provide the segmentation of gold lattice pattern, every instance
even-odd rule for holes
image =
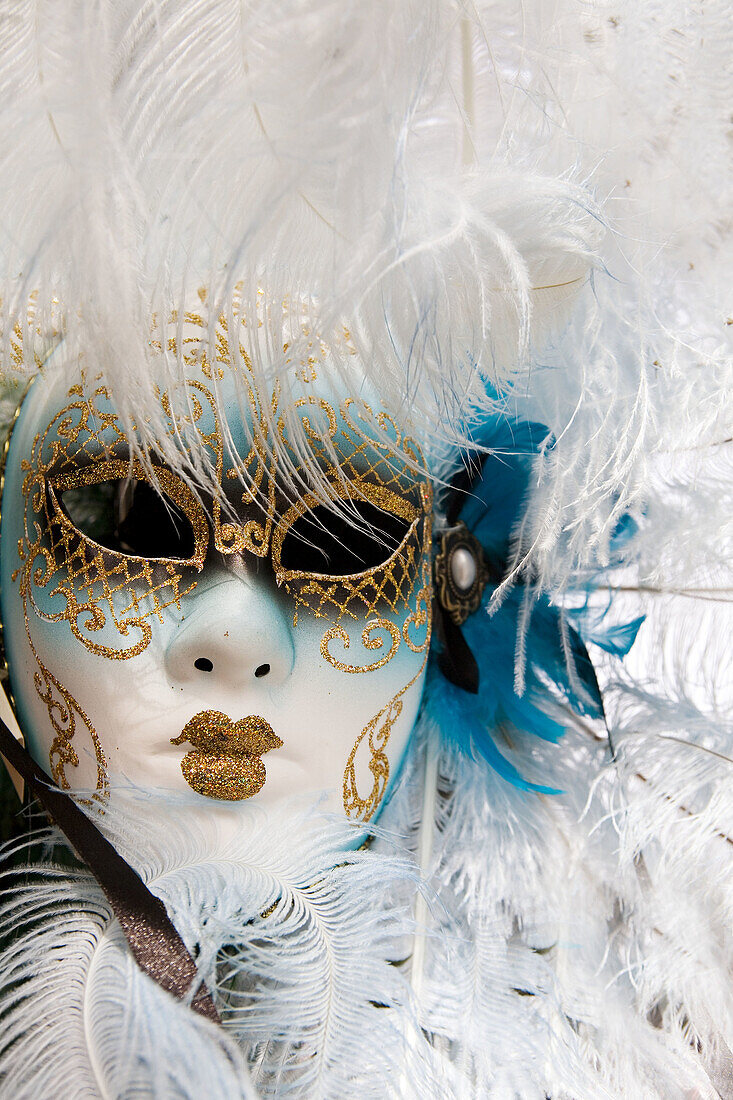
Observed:
[[[87,399],[80,385],[71,388],[68,402],[34,441],[31,458],[24,460],[25,535],[18,544],[20,587],[29,644],[37,662],[36,690],[47,706],[55,736],[49,757],[54,778],[67,788],[66,767],[79,765],[72,742],[77,726],[87,730],[93,742],[98,768],[98,790],[106,790],[106,761],[95,729],[74,698],[44,665],[32,641],[28,608],[47,621],[66,621],[75,637],[91,652],[112,659],[128,659],[140,653],[151,640],[151,620],[163,621],[163,612],[192,591],[212,540],[218,554],[246,553],[270,558],[276,576],[299,606],[332,623],[319,646],[324,660],[347,672],[366,672],[388,663],[403,644],[424,657],[420,670],[360,734],[351,754],[344,779],[344,807],[349,815],[370,819],[381,799],[390,772],[385,747],[405,694],[424,669],[431,633],[430,559],[432,492],[419,448],[387,414],[349,398],[336,408],[322,398],[306,397],[296,403],[312,454],[335,503],[364,500],[404,520],[408,530],[402,543],[384,563],[362,573],[338,578],[281,569],[280,553],[287,531],[307,509],[323,502],[321,497],[308,493],[277,522],[276,500],[284,498],[278,482],[278,461],[284,447],[293,454],[282,419],[278,419],[279,389],[264,403],[256,389],[245,349],[238,346],[245,368],[252,446],[236,467],[225,468],[224,432],[213,388],[232,367],[226,320],[220,318],[211,362],[207,357],[201,332],[206,326],[198,314],[186,314],[180,352],[189,370],[201,374],[186,381],[188,400],[181,415],[174,413],[169,393],[159,395],[171,436],[180,440],[183,425],[193,429],[202,450],[208,452],[218,485],[231,478],[242,481],[243,522],[223,522],[220,496],[215,491],[210,517],[184,482],[171,469],[156,465],[154,481],[188,518],[194,535],[195,552],[189,561],[153,559],[117,553],[99,546],[75,528],[60,505],[61,494],[71,488],[127,478],[148,479],[148,471],[129,458],[131,445],[114,412],[103,407],[109,395],[101,385]],[[329,650],[332,643],[348,651],[352,640],[340,625],[342,619],[363,620],[374,614],[382,616],[366,622],[360,637],[365,650],[377,654],[376,660],[349,665]],[[374,785],[366,799],[356,792],[355,755],[367,734]],[[40,609],[34,597],[34,588],[66,602],[58,614]],[[109,621],[123,642],[121,646],[103,645],[94,639]],[[317,380],[315,355],[295,374],[306,384]],[[311,420],[314,405],[326,416],[325,431],[314,430]],[[178,354],[175,338],[166,347]],[[384,634],[392,642],[386,652]]]
[[[345,617],[355,620],[389,609],[395,616],[409,608],[419,574],[420,532],[416,522],[402,547],[398,548],[385,564],[365,573],[331,580],[319,577],[286,582],[287,590],[299,606],[306,608],[317,616],[339,624]]]
[[[201,351],[202,318],[187,313],[181,351],[190,370],[200,374],[187,380],[187,412],[176,413],[168,393],[159,395],[171,434],[179,438],[185,424],[209,456],[218,485],[237,477],[243,482],[244,517],[238,524],[223,516],[222,495],[214,493],[210,517],[181,479],[165,466],[155,466],[155,481],[190,519],[197,549],[189,562],[128,556],[102,548],[75,529],[60,507],[54,491],[128,477],[149,478],[138,461],[129,461],[130,444],[115,415],[105,404],[108,394],[100,385],[87,400],[80,385],[69,390],[69,401],[34,442],[32,458],[25,462],[26,540],[19,549],[22,561],[44,563],[33,572],[34,585],[66,600],[66,609],[53,615],[34,606],[37,613],[50,621],[66,620],[75,636],[91,651],[115,659],[127,659],[142,651],[152,637],[150,623],[194,589],[212,534],[215,550],[224,555],[247,552],[262,558],[269,556],[277,579],[301,607],[335,624],[379,613],[404,614],[422,581],[420,564],[428,545],[432,501],[427,478],[416,477],[415,468],[424,467],[418,446],[387,415],[349,397],[336,407],[322,398],[304,397],[295,403],[315,461],[336,503],[363,500],[404,520],[408,530],[401,546],[380,566],[345,578],[281,570],[280,553],[287,531],[307,509],[323,502],[317,495],[308,493],[277,522],[279,450],[293,451],[281,416],[278,420],[278,387],[264,403],[246,369],[252,447],[236,467],[226,467],[223,423],[211,382],[231,366],[226,320],[219,321],[213,364]],[[93,639],[109,620],[123,641],[121,646],[103,645]],[[240,347],[245,368],[250,367],[244,349]]]
[[[180,610],[180,599],[195,587],[195,579],[185,583],[183,563],[128,556],[102,548],[77,530],[58,506],[57,491],[129,475],[146,477],[139,465],[109,458],[112,446],[127,439],[118,428],[116,416],[100,410],[94,399],[107,395],[99,388],[88,402],[76,387],[68,395],[75,398],[56,415],[44,433],[35,437],[31,461],[24,460],[25,537],[18,549],[27,577],[22,585],[37,614],[48,621],[67,621],[75,637],[91,652],[114,659],[130,659],[146,648],[151,636],[150,618],[162,621],[162,612],[173,604]],[[162,487],[183,507],[196,533],[197,553],[191,564],[198,565],[206,544],[201,548],[203,512],[190,491],[169,470],[159,470]],[[50,596],[65,599],[65,608],[57,613],[41,610],[33,596],[33,587],[47,590]],[[111,620],[120,637],[131,642],[121,647],[101,644],[94,637]]]
[[[383,564],[362,573],[336,578],[282,569],[280,563],[282,543],[289,530],[308,508],[319,504],[316,494],[308,494],[284,515],[273,536],[272,560],[277,577],[297,603],[317,615],[339,624],[344,617],[355,619],[389,609],[395,615],[409,607],[420,577],[420,562],[424,547],[428,545],[432,513],[432,496],[427,478],[416,477],[414,466],[425,468],[419,448],[410,438],[404,438],[394,421],[384,413],[375,414],[366,403],[358,405],[350,398],[341,405],[338,416],[332,405],[322,399],[304,398],[298,404],[303,410],[303,421],[316,458],[330,483],[335,505],[344,500],[364,500],[403,519],[409,528],[402,543]],[[312,428],[309,412],[315,405],[326,415],[327,427],[321,438]],[[281,421],[280,437],[287,443]]]
[[[170,562],[154,566],[150,561],[93,549],[93,544],[48,515],[48,528],[51,534],[51,552],[58,565],[58,571],[51,579],[55,590],[66,595],[67,607],[64,617],[68,619],[75,635],[92,651],[105,656],[121,659],[133,657],[146,646],[150,638],[149,619],[156,618],[163,623],[162,611],[173,605],[181,610],[181,598],[195,588],[195,581],[182,585],[182,573]],[[122,637],[138,633],[138,639],[133,645],[121,650],[96,643],[79,629],[79,616],[87,614],[84,631],[104,625],[105,614],[100,615],[100,604],[104,604],[112,621]],[[76,595],[85,592],[85,602],[79,604]]]

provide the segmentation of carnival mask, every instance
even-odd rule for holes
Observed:
[[[224,321],[217,337],[218,357],[212,366],[203,350],[200,322],[187,318],[187,381],[159,396],[168,447],[134,449],[104,385],[58,372],[35,380],[20,409],[7,454],[2,501],[2,607],[6,652],[15,704],[32,755],[68,790],[94,790],[102,799],[116,783],[193,792],[207,805],[248,799],[267,806],[288,797],[326,792],[325,805],[364,823],[376,814],[395,778],[419,705],[430,637],[431,490],[419,449],[378,405],[345,395],[324,359],[290,391],[290,419],[279,414],[280,390],[261,395],[244,365],[230,361]],[[308,463],[292,440],[294,423],[308,446]],[[311,490],[308,468],[319,470],[320,490]],[[195,469],[211,471],[209,488],[195,476]],[[173,445],[179,447],[179,462],[163,461]]]

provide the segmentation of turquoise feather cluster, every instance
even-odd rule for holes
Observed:
[[[497,584],[487,586],[480,607],[462,626],[463,635],[479,666],[479,688],[475,695],[451,683],[441,671],[437,659],[443,643],[435,632],[425,696],[428,718],[433,720],[446,738],[470,754],[479,754],[508,782],[522,789],[557,794],[558,789],[527,781],[496,746],[496,731],[505,726],[557,743],[568,728],[562,713],[569,711],[581,718],[604,719],[603,702],[586,644],[589,640],[620,657],[629,651],[644,618],[638,618],[621,626],[600,621],[598,616],[556,605],[546,593],[530,593],[531,611],[523,640],[524,659],[523,686],[518,692],[515,675],[517,646],[527,595],[527,578],[522,578],[492,604]],[[552,446],[551,434],[543,425],[495,412],[474,434],[478,450],[464,457],[458,482],[465,482],[464,468],[481,469],[467,489],[450,489],[449,495],[460,491],[463,502],[459,511],[451,510],[482,544],[491,575],[497,581],[506,575],[515,533],[527,506],[531,474],[543,451]],[[627,515],[618,526],[613,548],[619,564],[637,526]],[[594,580],[585,578],[575,591],[581,598],[592,591]]]

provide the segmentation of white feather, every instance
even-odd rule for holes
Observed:
[[[681,3],[525,3],[376,2],[203,0],[182,6],[167,0],[129,0],[113,7],[40,3],[8,6],[1,86],[14,91],[0,100],[0,186],[5,197],[3,307],[5,343],[32,369],[37,348],[64,324],[69,357],[105,373],[123,418],[174,465],[183,461],[165,434],[155,389],[183,373],[181,351],[154,356],[149,345],[153,313],[162,320],[208,291],[206,342],[220,313],[232,314],[234,297],[251,325],[245,347],[265,393],[285,372],[284,342],[305,359],[314,332],[325,339],[346,321],[368,376],[394,414],[406,416],[425,445],[469,439],[475,406],[488,403],[484,385],[512,393],[553,430],[558,444],[544,456],[514,564],[547,591],[567,584],[570,572],[606,555],[617,517],[644,497],[649,455],[687,440],[729,438],[730,416],[714,396],[730,383],[730,328],[723,294],[727,168],[724,59],[732,36],[724,0],[694,12]],[[33,323],[13,335],[29,292],[38,292]],[[564,324],[590,269],[597,272],[570,327]],[[354,359],[334,354],[334,368],[350,376]],[[470,56],[471,111],[461,103]],[[286,386],[279,414],[293,419]],[[471,168],[465,168],[465,137],[472,144]]]
[[[681,591],[649,616],[644,667],[609,663],[602,679],[617,757],[612,766],[594,729],[577,724],[558,748],[518,731],[507,755],[565,793],[551,798],[523,793],[444,745],[439,759],[435,827],[416,868],[420,738],[371,852],[344,854],[344,833],[304,816],[296,827],[247,815],[247,849],[223,834],[214,845],[172,804],[168,832],[150,829],[142,793],[132,819],[110,809],[102,823],[165,901],[228,1015],[225,1033],[199,1019],[137,973],[89,876],[44,864],[3,903],[3,1086],[11,1096],[252,1095],[244,1063],[263,1095],[445,1097],[683,1097],[723,1095],[733,1047],[731,921],[731,731],[718,678],[724,628],[671,602],[730,586],[721,569],[730,545],[731,334],[729,109],[732,30],[728,0],[690,6],[682,0],[451,2],[156,0],[94,5],[27,0],[1,7],[0,161],[3,340],[9,371],[33,372],[65,333],[67,356],[105,374],[124,418],[149,411],[151,439],[158,435],[156,385],[170,385],[183,371],[178,350],[152,355],[153,313],[163,322],[206,290],[204,342],[222,313],[250,321],[247,353],[264,388],[285,374],[283,343],[305,356],[308,340],[348,325],[370,382],[440,456],[470,436],[477,408],[496,402],[545,423],[555,439],[536,460],[533,489],[514,542],[513,576],[555,597],[598,574],[620,516],[631,511],[641,526],[633,562],[603,583],[644,592]],[[397,966],[416,930],[411,912],[420,873],[433,889],[421,981],[413,992]],[[687,639],[697,628],[715,655],[700,661]],[[348,377],[350,359],[335,350],[334,367]],[[648,654],[668,655],[652,673]]]
[[[530,752],[535,767],[568,793],[550,797],[518,792],[477,762],[445,749],[439,761],[439,798],[429,879],[434,889],[416,1026],[408,983],[395,965],[415,930],[410,912],[417,876],[404,848],[415,809],[414,775],[423,768],[419,741],[370,852],[347,852],[343,827],[309,817],[237,813],[215,841],[192,807],[130,791],[99,820],[166,903],[222,1007],[225,1034],[153,986],[133,964],[94,884],[84,875],[47,869],[5,905],[4,920],[16,933],[3,967],[3,1066],[17,1096],[38,1096],[58,1078],[100,1095],[197,1095],[199,1074],[226,1084],[226,1095],[246,1095],[245,1058],[260,1096],[338,1096],[355,1086],[363,1096],[609,1096],[714,1096],[706,1072],[733,1041],[729,924],[733,895],[730,806],[733,764],[669,739],[641,738],[616,726],[617,762],[609,767],[603,743],[579,730],[561,746],[537,745],[519,732],[512,751],[519,767]],[[150,828],[163,811],[167,828]]]

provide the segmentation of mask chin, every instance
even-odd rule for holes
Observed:
[[[128,440],[107,391],[54,371],[39,377],[24,400],[7,450],[0,544],[1,606],[10,676],[17,712],[31,753],[62,787],[108,797],[111,782],[193,799],[204,814],[231,816],[238,806],[271,808],[306,799],[359,825],[375,819],[394,783],[420,703],[431,630],[431,490],[416,447],[383,411],[345,393],[325,369],[281,410],[275,393],[261,395],[250,378],[248,401],[241,401],[242,379],[224,367],[215,386],[205,370],[206,358],[193,352],[184,388],[200,413],[179,432],[189,440],[178,464],[163,461],[163,448],[135,458],[135,441]],[[253,445],[263,432],[254,411],[269,407],[279,432],[277,447]],[[209,493],[191,488],[193,429],[197,461],[218,477]],[[200,340],[199,327],[183,339]]]

